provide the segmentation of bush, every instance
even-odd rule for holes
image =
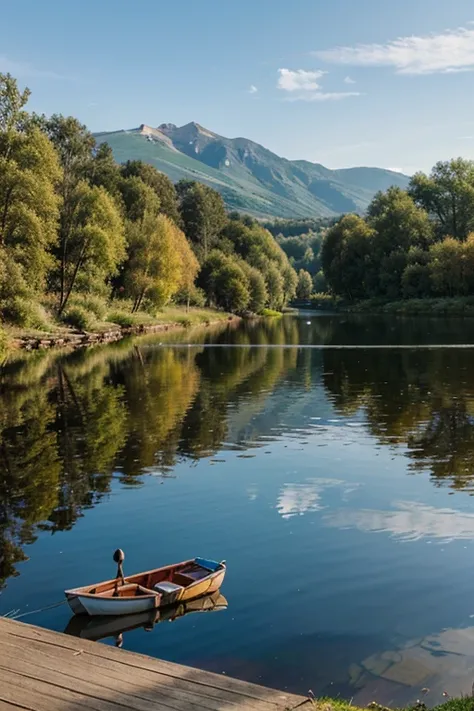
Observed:
[[[48,325],[46,313],[40,304],[33,302],[26,298],[18,296],[14,296],[5,300],[2,305],[0,310],[3,318],[6,322],[19,327],[28,328],[46,329]]]
[[[133,315],[131,313],[123,312],[115,311],[117,312],[112,312],[107,316],[107,321],[118,325],[123,328],[127,328],[132,326],[135,322]]]
[[[107,311],[107,305],[104,298],[95,294],[82,294],[73,296],[72,296],[69,302],[70,308],[78,306],[77,307],[84,309],[88,312],[93,314],[96,319],[101,320],[105,318]]]
[[[189,306],[201,308],[205,306],[206,302],[206,295],[203,289],[194,286],[188,293],[181,291],[177,293],[173,300],[175,304],[182,305],[187,305],[189,301]]]
[[[268,318],[268,317],[277,318],[281,317],[283,314],[280,312],[272,309],[266,308],[265,308],[261,311],[261,315]]]
[[[83,307],[79,306],[71,306],[62,314],[61,319],[65,324],[82,331],[87,331],[90,327],[93,320],[90,313]]]

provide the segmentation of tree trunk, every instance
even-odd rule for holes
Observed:
[[[87,249],[88,243],[86,242],[83,247],[80,255],[75,267],[67,292],[61,301],[58,313],[59,317],[62,314],[68,301],[75,283],[77,276],[79,270],[83,263]]]

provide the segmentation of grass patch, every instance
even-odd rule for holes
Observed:
[[[283,316],[283,313],[272,309],[266,308],[264,308],[261,313],[261,317],[262,316],[270,318],[279,318]]]
[[[159,323],[169,324],[176,323],[187,327],[201,325],[207,325],[210,323],[220,321],[227,321],[232,316],[228,313],[208,308],[201,308],[191,307],[187,312],[184,307],[169,306],[156,314],[156,321]]]
[[[310,697],[309,702],[305,707],[314,709],[316,711],[367,711],[359,707],[355,706],[342,700],[337,699],[325,698],[317,699]],[[430,709],[430,711],[474,711],[474,699],[471,697],[463,697],[450,700]],[[428,707],[423,703],[418,703],[412,706],[408,707],[403,711],[428,711]],[[374,711],[391,711],[388,708],[375,702],[373,702],[365,708]]]

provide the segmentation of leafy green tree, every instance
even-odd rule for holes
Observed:
[[[180,212],[184,227],[184,231],[187,237],[193,244],[200,261],[205,261],[213,247],[218,246],[219,235],[227,220],[225,208],[222,198],[218,192],[204,185],[197,183],[187,183],[177,192],[180,196]]]
[[[427,211],[436,221],[440,235],[445,236],[449,235],[457,239],[464,240],[474,228],[474,162],[458,158],[450,161],[438,162],[433,168],[429,176],[422,173],[416,173],[411,179],[409,191],[416,203]]]
[[[91,185],[105,188],[108,193],[119,199],[120,195],[120,186],[121,174],[120,167],[115,161],[111,147],[106,143],[102,143],[97,148],[94,154],[89,169],[88,180]]]
[[[242,260],[239,264],[247,278],[250,297],[248,308],[251,312],[257,314],[262,312],[268,300],[268,294],[264,277],[259,270],[251,266]]]
[[[430,249],[430,269],[432,282],[434,291],[446,296],[453,296],[458,294],[463,291],[464,282],[463,267],[463,245],[457,240],[451,237],[447,237],[441,242],[434,244]]]
[[[133,176],[122,180],[121,191],[127,219],[127,257],[122,274],[126,293],[133,298],[133,312],[137,311],[145,302],[159,308],[167,303],[173,295],[181,289],[189,298],[198,269],[198,263],[184,235],[178,227],[160,211],[160,203],[155,191],[139,177]]]
[[[154,191],[160,203],[160,211],[173,221],[176,225],[180,226],[181,219],[178,207],[178,195],[175,187],[169,178],[165,174],[160,172],[150,165],[138,160],[128,161],[121,167],[121,173],[125,178],[132,177],[138,177]]]
[[[412,247],[420,247],[426,250],[433,241],[433,229],[426,211],[416,206],[413,199],[409,194],[398,187],[391,187],[385,192],[378,192],[373,199],[367,210],[369,226],[376,230],[377,234],[373,247],[381,254],[386,255],[393,251],[407,251]]]
[[[242,312],[248,308],[251,298],[249,281],[244,271],[236,260],[217,250],[213,250],[206,261],[202,265],[197,284],[204,289],[211,303],[232,312]]]
[[[265,277],[268,295],[268,303],[269,307],[276,310],[280,310],[284,305],[284,279],[279,269],[274,263],[270,263],[265,273]]]
[[[44,289],[46,277],[52,263],[50,251],[56,240],[59,200],[55,190],[61,176],[61,170],[53,147],[49,141],[31,121],[23,108],[29,96],[28,90],[20,93],[15,80],[9,75],[0,74],[0,265],[0,299],[8,298],[12,291],[16,295],[31,295]]]
[[[298,282],[296,292],[296,296],[300,299],[307,299],[311,296],[313,287],[311,276],[307,271],[301,269],[298,274]]]
[[[430,250],[430,260],[429,265],[433,290],[445,296],[465,295],[474,291],[474,234],[470,234],[465,242],[460,242],[452,237],[448,237],[432,246]]]
[[[64,310],[71,294],[81,279],[85,281],[87,288],[95,283],[98,287],[115,274],[118,266],[125,256],[125,243],[123,222],[119,211],[113,199],[102,187],[90,187],[85,181],[78,183],[69,198],[71,214],[68,223],[67,233],[60,233],[61,242],[60,246],[61,258],[59,270],[59,286],[60,294],[58,311],[60,315]]]
[[[322,249],[322,262],[325,276],[331,289],[335,294],[344,295],[350,299],[361,298],[367,295],[367,272],[370,266],[370,258],[375,232],[362,218],[356,215],[346,215],[327,232]]]
[[[381,294],[391,298],[400,298],[402,291],[402,275],[407,265],[407,255],[410,248],[419,247],[426,250],[433,240],[433,228],[428,215],[425,210],[416,206],[411,196],[406,192],[397,187],[391,187],[385,192],[377,193],[369,206],[367,222],[376,232],[373,242],[372,258],[377,266],[379,274],[378,285],[374,285],[376,294]]]
[[[325,293],[328,287],[326,279],[323,270],[321,270],[314,275],[313,280],[313,291],[316,293]]]

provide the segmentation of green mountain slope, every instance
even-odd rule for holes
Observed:
[[[158,129],[143,125],[136,129],[94,134],[98,143],[107,142],[111,147],[118,162],[134,159],[140,159],[151,164],[175,181],[185,178],[206,183],[221,193],[228,207],[260,217],[290,217],[331,216],[347,212],[363,212],[376,191],[394,185],[406,188],[409,178],[399,173],[375,168],[353,168],[334,171],[307,161],[291,161],[280,157],[255,142],[242,138],[230,139],[217,135],[194,122],[181,127],[163,123]]]

